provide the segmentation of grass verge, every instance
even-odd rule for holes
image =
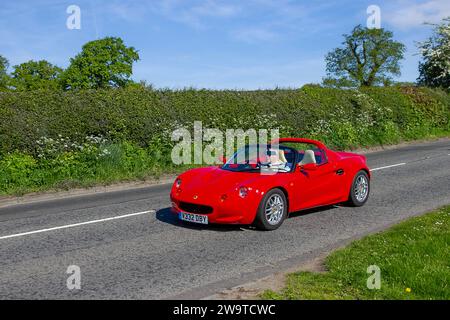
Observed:
[[[328,271],[324,273],[302,272],[290,274],[287,279],[286,287],[279,292],[266,291],[260,295],[264,299],[286,299],[290,300],[303,299],[444,299],[450,300],[450,205],[422,216],[409,219],[383,232],[368,236],[334,252],[326,258],[325,265]],[[368,268],[371,264],[380,267],[381,285],[380,289],[368,289],[367,284],[368,279],[373,273],[368,273]]]

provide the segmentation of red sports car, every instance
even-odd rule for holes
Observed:
[[[370,172],[364,156],[352,153],[332,151],[319,141],[300,138],[284,138],[267,145],[248,145],[236,152],[233,157],[220,166],[206,167],[189,170],[178,176],[171,189],[172,211],[185,221],[206,224],[212,223],[225,224],[253,224],[260,229],[273,230],[280,226],[289,213],[316,207],[346,202],[353,206],[362,206],[368,199],[370,187]]]

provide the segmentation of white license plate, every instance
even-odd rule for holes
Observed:
[[[190,222],[204,224],[208,224],[208,216],[195,214],[187,213],[183,212],[179,212],[179,219]]]

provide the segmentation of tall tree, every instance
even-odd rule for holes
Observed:
[[[8,73],[7,75],[7,70],[9,66],[9,63],[7,59],[1,55],[0,56],[0,90],[4,90],[4,89],[8,88],[9,78]]]
[[[132,47],[127,47],[121,38],[112,37],[108,37],[103,39],[92,41],[87,43],[82,47],[82,51],[75,57],[71,59],[70,65],[63,74],[62,81],[64,89],[90,89],[112,87],[120,87],[124,86],[131,81],[130,78],[132,74],[132,67],[133,63],[139,60],[139,53]]]
[[[62,69],[44,60],[36,61],[30,60],[30,61],[14,66],[14,69],[12,73],[11,86],[20,91],[36,90],[41,89],[50,89],[54,90],[60,88],[59,78],[62,72]]]
[[[418,79],[419,84],[435,87],[442,87],[450,90],[450,17],[442,20],[442,23],[434,25],[434,31],[432,36],[427,40],[419,44],[419,47],[423,56],[423,60],[419,65],[419,69],[420,75]]]
[[[358,25],[353,30],[351,34],[344,36],[343,46],[333,50],[326,55],[326,68],[328,77],[324,79],[324,85],[330,84],[338,86],[371,86],[390,83],[392,76],[400,76],[400,60],[404,57],[405,47],[402,43],[393,40],[393,33],[383,29],[369,29]]]

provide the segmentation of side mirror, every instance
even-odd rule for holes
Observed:
[[[222,165],[226,164],[227,160],[225,156],[221,155],[223,156],[219,156],[218,160],[220,161],[218,162],[224,164]]]
[[[311,171],[317,170],[317,166],[318,167],[316,163],[307,163],[309,164],[302,165],[300,166],[300,170]]]

